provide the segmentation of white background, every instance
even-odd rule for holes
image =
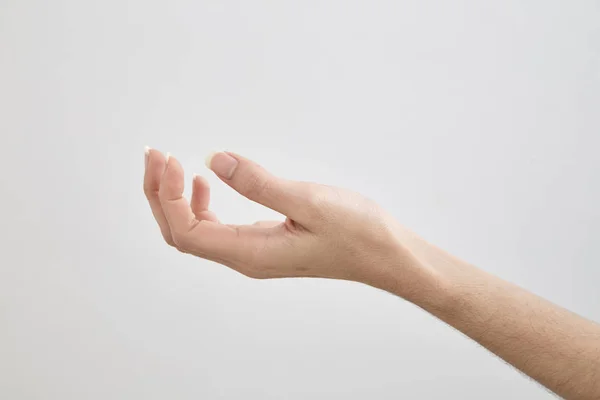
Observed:
[[[273,216],[271,212],[244,200],[208,173],[202,161],[210,150],[229,149],[251,157],[279,175],[349,187],[375,199],[407,226],[452,253],[592,319],[600,320],[600,227],[600,5],[595,1],[212,1],[190,0],[154,1],[0,0],[0,385],[1,399],[463,399],[552,398],[546,391],[452,329],[399,298],[359,284],[311,279],[254,281],[218,265],[178,253],[163,243],[142,193],[143,145],[174,153],[190,172],[205,173],[213,185],[213,208],[225,222],[242,223]]]

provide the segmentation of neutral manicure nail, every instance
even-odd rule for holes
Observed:
[[[207,167],[223,178],[228,179],[232,178],[238,163],[236,159],[228,154],[223,152],[219,152],[211,154],[206,161]]]
[[[149,156],[151,148],[147,146],[145,146],[145,167],[147,167],[149,159]]]

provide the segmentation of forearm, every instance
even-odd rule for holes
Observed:
[[[467,335],[500,357],[556,393],[568,399],[600,399],[600,326],[518,287],[475,268],[464,265],[472,276],[466,280],[462,276],[456,281],[450,282],[445,293],[438,299],[440,306],[430,310],[433,314]]]
[[[414,270],[428,271],[416,278],[415,290],[408,291],[400,286],[395,286],[394,282],[401,282],[402,277],[392,278],[377,286],[403,296],[478,342],[489,350],[542,384],[567,399],[600,399],[600,325],[574,314],[512,284],[474,267],[421,240],[413,234],[404,233],[401,241],[404,252],[409,251],[411,262],[419,264]]]

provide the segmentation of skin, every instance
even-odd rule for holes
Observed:
[[[569,399],[600,399],[600,326],[465,262],[428,243],[402,226],[375,203],[353,192],[313,183],[292,181],[275,176],[250,160],[234,153],[216,153],[206,163],[222,181],[247,198],[285,215],[286,221],[262,221],[252,225],[228,225],[220,223],[215,214],[209,210],[210,189],[206,179],[194,175],[192,197],[189,203],[183,196],[184,172],[178,160],[147,148],[144,190],[165,242],[182,252],[220,263],[252,278],[315,277],[356,281],[390,292],[415,304],[463,333],[560,396]]]

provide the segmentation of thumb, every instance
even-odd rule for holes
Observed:
[[[300,219],[305,204],[306,194],[301,183],[287,180],[274,176],[256,163],[241,156],[230,152],[218,152],[210,155],[206,161],[207,167],[216,173],[218,177],[235,190],[245,197],[274,210],[293,219]]]

